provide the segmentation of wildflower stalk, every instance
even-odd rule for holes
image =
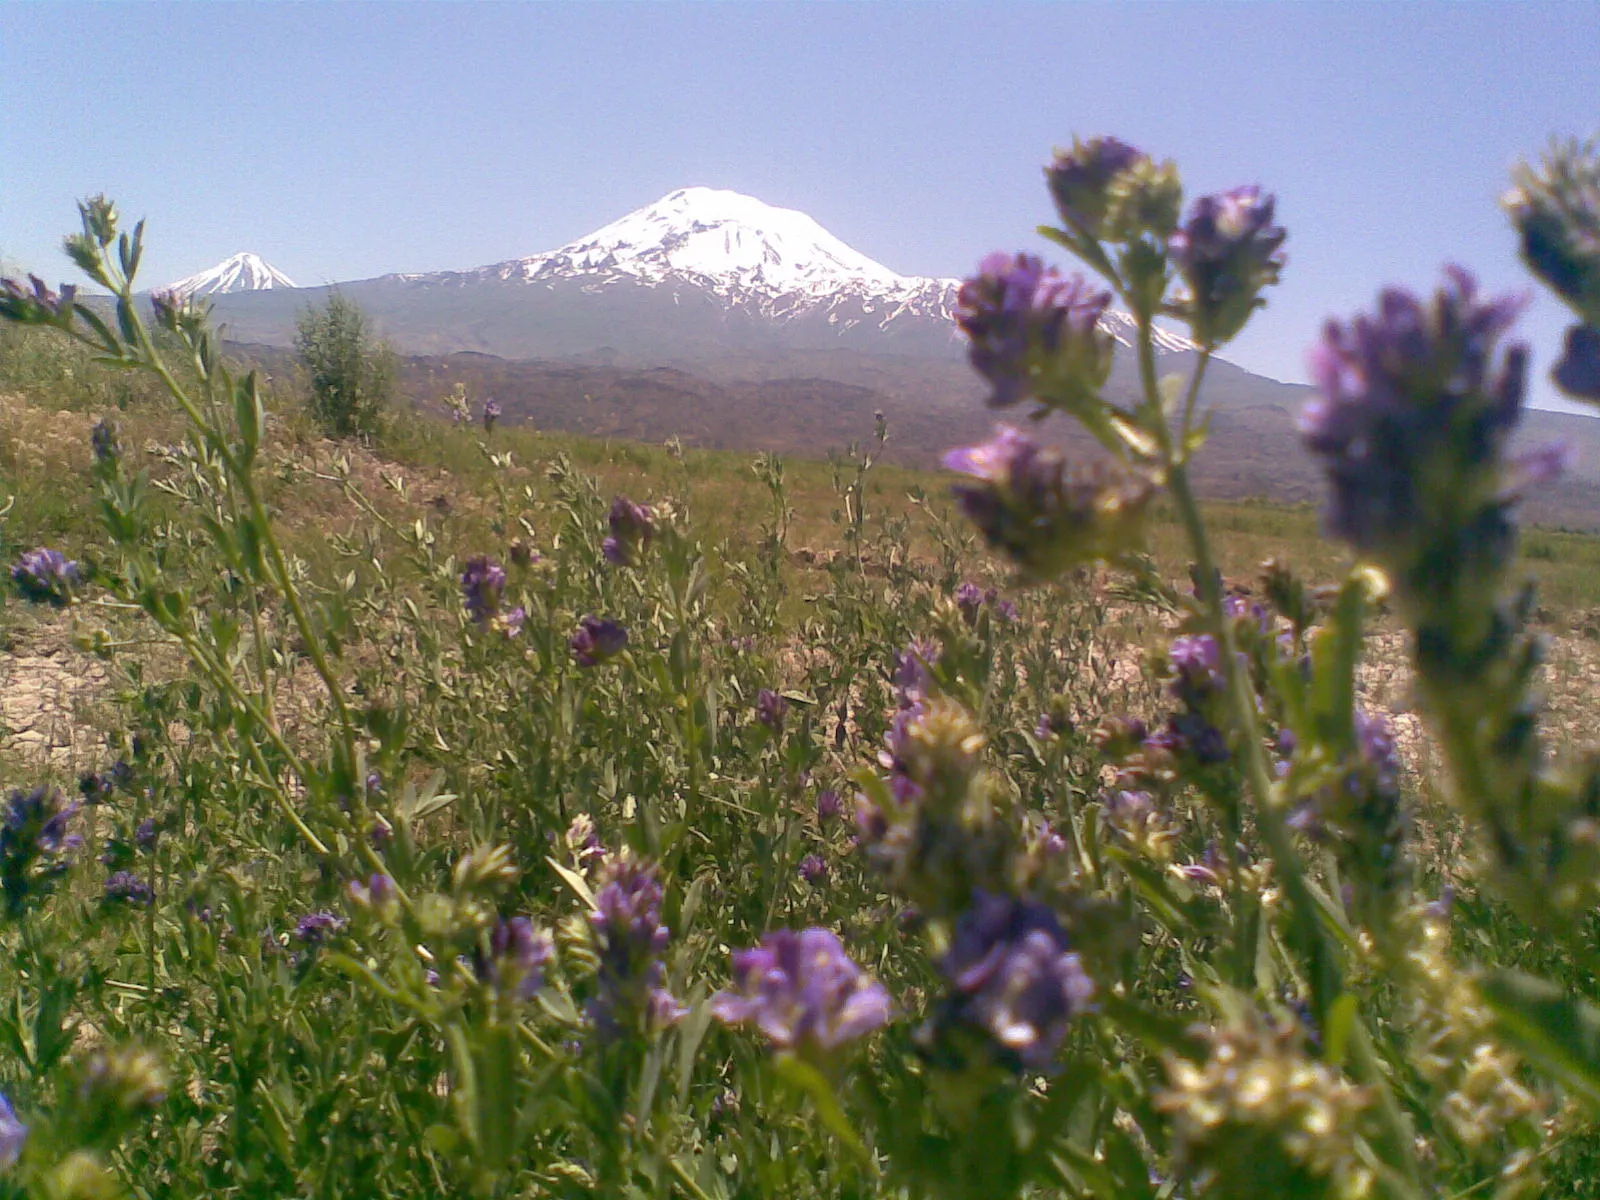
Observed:
[[[1136,307],[1140,375],[1168,489],[1191,547],[1205,631],[1216,639],[1232,717],[1240,741],[1249,789],[1254,796],[1257,824],[1289,901],[1302,953],[1306,956],[1318,1023],[1324,1023],[1343,987],[1336,949],[1278,803],[1250,681],[1242,669],[1232,623],[1224,619],[1221,579],[1209,535],[1190,481],[1187,463],[1192,416],[1211,351],[1203,348],[1185,397],[1181,444],[1175,447],[1164,412],[1156,372],[1152,320]],[[1413,1137],[1358,1015],[1353,1041],[1355,1076],[1377,1091],[1389,1164],[1402,1174],[1407,1195],[1422,1200],[1421,1176],[1414,1159]]]

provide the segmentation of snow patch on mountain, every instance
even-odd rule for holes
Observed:
[[[293,289],[297,286],[290,278],[253,253],[243,252],[232,256],[208,269],[168,285],[166,290],[181,296],[198,296],[283,288]]]

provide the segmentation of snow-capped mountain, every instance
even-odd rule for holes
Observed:
[[[167,285],[166,290],[182,296],[197,296],[277,289],[292,289],[297,286],[291,279],[255,254],[242,251],[206,270]]]
[[[844,243],[807,215],[728,190],[685,187],[551,251],[466,270],[392,275],[337,285],[342,294],[359,304],[399,349],[413,353],[482,352],[508,358],[565,358],[595,355],[635,365],[737,359],[770,362],[796,354],[825,353],[961,360],[965,345],[953,318],[960,280],[900,274]],[[298,309],[321,301],[319,288],[286,293],[280,274],[276,290],[238,291],[222,297],[217,311],[236,340],[289,345]],[[1131,343],[1133,323],[1125,313],[1109,312],[1103,326],[1124,344]],[[1159,348],[1170,353],[1194,349],[1188,340],[1160,331]],[[225,265],[175,286],[186,287],[223,272]]]
[[[851,248],[801,211],[776,207],[735,191],[695,187],[678,190],[556,250],[467,271],[398,276],[407,282],[457,284],[491,280],[549,286],[576,282],[585,293],[598,294],[619,284],[696,291],[717,299],[726,309],[752,312],[779,323],[822,320],[838,334],[874,328],[887,332],[897,324],[936,322],[952,342],[958,338],[952,319],[960,280],[902,275]],[[1130,340],[1134,322],[1124,313],[1112,312],[1103,326],[1126,345]],[[1194,349],[1186,339],[1158,330],[1159,348],[1174,351]]]

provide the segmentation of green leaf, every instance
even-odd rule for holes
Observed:
[[[779,1077],[806,1095],[812,1102],[825,1127],[856,1157],[863,1162],[870,1162],[870,1154],[841,1107],[831,1086],[826,1079],[815,1067],[792,1055],[783,1055],[774,1060],[773,1067]]]
[[[587,882],[582,875],[565,866],[553,858],[547,857],[546,861],[568,885],[586,907],[592,910],[597,907],[594,896]]]
[[[1555,983],[1518,972],[1498,969],[1480,981],[1480,992],[1496,1015],[1498,1030],[1508,1041],[1595,1108],[1600,1110],[1600,1008],[1585,1000],[1570,997]]]

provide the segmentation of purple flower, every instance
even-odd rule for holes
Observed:
[[[29,1127],[18,1118],[11,1102],[4,1094],[0,1094],[0,1171],[8,1170],[16,1165],[20,1158],[29,1136]]]
[[[63,607],[70,601],[73,589],[82,581],[82,575],[78,564],[52,549],[40,547],[23,554],[12,568],[12,579],[24,598],[34,602]]]
[[[529,918],[517,917],[510,920],[498,918],[488,934],[487,947],[480,946],[474,950],[474,971],[480,981],[500,991],[503,995],[525,1001],[531,999],[543,985],[543,969],[553,955],[554,946],[549,934],[536,930]]]
[[[1273,221],[1275,198],[1252,185],[1197,199],[1185,224],[1169,238],[1169,252],[1190,290],[1185,309],[1197,341],[1210,348],[1224,344],[1239,333],[1255,310],[1266,303],[1259,296],[1264,287],[1277,283],[1285,258],[1281,248],[1287,232]]]
[[[481,626],[486,626],[499,611],[507,576],[499,563],[487,556],[478,556],[469,560],[460,577],[466,608],[471,618]]]
[[[733,956],[734,988],[717,993],[711,1000],[712,1015],[727,1025],[752,1023],[778,1050],[812,1058],[826,1056],[880,1028],[890,1019],[891,1001],[885,988],[851,961],[834,932],[814,927],[803,931],[777,930],[764,935],[760,947],[737,952]]]
[[[152,818],[145,818],[137,826],[134,832],[134,842],[140,849],[148,851],[154,849],[159,837],[159,831],[156,821]]]
[[[827,822],[837,817],[842,812],[842,801],[836,790],[828,789],[819,794],[817,802],[817,815],[819,823]]]
[[[109,418],[104,418],[95,425],[91,434],[91,445],[96,462],[105,463],[114,462],[121,457],[122,451],[118,439],[118,428],[115,422]]]
[[[514,638],[520,635],[527,616],[526,609],[522,606],[518,606],[505,612],[501,617],[499,622],[501,630],[507,638]]]
[[[903,709],[912,707],[928,698],[936,688],[931,666],[939,661],[942,649],[938,644],[928,641],[917,641],[910,645],[897,656],[893,680],[897,690],[898,705]]]
[[[776,733],[782,733],[790,706],[788,700],[781,694],[770,688],[761,688],[758,694],[756,708],[756,717],[759,723]]]
[[[661,985],[664,970],[661,958],[671,934],[660,918],[664,892],[653,867],[625,855],[607,864],[604,884],[596,894],[590,921],[599,952],[599,992],[587,1009],[601,1034],[610,1038],[643,1019],[648,1028],[659,1030],[676,1022],[685,1012]]]
[[[502,407],[497,401],[491,398],[486,400],[483,407],[483,425],[486,433],[492,431],[502,414]]]
[[[1600,329],[1584,325],[1575,325],[1567,331],[1563,356],[1553,371],[1553,377],[1558,386],[1569,395],[1576,399],[1600,402]]]
[[[581,668],[593,668],[621,654],[628,644],[628,633],[618,622],[608,619],[601,619],[591,615],[582,619],[578,630],[569,640],[569,646],[574,659]]]
[[[1221,651],[1214,637],[1208,634],[1182,636],[1174,640],[1169,650],[1169,659],[1173,674],[1169,689],[1174,698],[1190,707],[1199,707],[1214,695],[1223,691],[1225,685],[1221,669]]]
[[[154,893],[150,885],[129,871],[118,871],[108,877],[105,886],[105,897],[110,902],[141,906],[148,906],[154,900]]]
[[[28,279],[31,287],[26,287],[18,280],[10,278],[0,279],[0,318],[26,324],[61,324],[69,318],[75,302],[76,286],[63,283],[59,293],[52,291],[39,276],[29,274]]]
[[[1093,287],[1081,276],[1066,278],[1033,255],[994,253],[982,260],[979,274],[965,281],[958,295],[955,320],[967,338],[969,363],[991,386],[990,406],[1004,408],[1034,394],[1046,407],[1055,404],[1069,409],[1095,402],[1110,373],[1115,340],[1098,325],[1110,302],[1111,292]]]
[[[1085,142],[1075,140],[1071,151],[1057,151],[1052,163],[1044,169],[1052,198],[1063,221],[1067,226],[1092,238],[1098,238],[1111,205],[1112,185],[1119,175],[1149,160],[1143,152],[1113,137],[1098,137]]]
[[[1042,904],[976,891],[970,910],[960,919],[940,968],[954,990],[927,1035],[937,1039],[941,1030],[957,1024],[980,1029],[992,1038],[1003,1059],[1041,1070],[1054,1058],[1074,1018],[1092,1006],[1095,988],[1054,913]]]
[[[960,585],[955,594],[955,602],[967,624],[976,625],[985,598],[983,590],[976,584],[969,581]]]
[[[1330,322],[1312,363],[1320,395],[1303,409],[1299,424],[1307,448],[1323,462],[1332,489],[1326,518],[1331,531],[1388,570],[1400,600],[1427,607],[1451,604],[1459,585],[1472,586],[1473,577],[1491,580],[1508,561],[1515,540],[1502,478],[1505,448],[1520,418],[1526,380],[1527,348],[1519,343],[1498,355],[1499,343],[1526,302],[1517,297],[1480,302],[1474,279],[1453,266],[1429,305],[1407,291],[1392,289],[1381,294],[1377,313],[1346,323]]]
[[[323,943],[343,930],[347,923],[345,919],[329,911],[319,911],[304,915],[296,924],[295,935],[300,941],[308,945],[315,945]]]
[[[82,843],[82,837],[70,832],[70,823],[81,807],[77,801],[68,802],[57,788],[41,786],[28,792],[12,791],[0,830],[0,885],[13,912],[20,910],[30,894],[48,892],[54,878],[67,870],[71,855]]]
[[[610,534],[602,543],[602,550],[607,561],[619,566],[636,565],[644,551],[648,549],[655,531],[653,510],[649,506],[637,504],[623,496],[616,496],[608,518]]]
[[[948,452],[942,464],[976,481],[956,485],[952,490],[966,517],[975,524],[991,546],[1007,554],[1029,578],[1043,579],[1084,562],[1114,557],[1134,547],[1140,536],[1150,486],[1098,464],[1070,473],[1059,451],[1044,448],[1014,427],[999,426],[992,441]]]
[[[399,900],[398,888],[391,876],[384,873],[373,873],[365,883],[354,879],[346,887],[351,900],[358,908],[374,911],[382,915],[390,915],[395,911]]]
[[[826,881],[830,873],[830,869],[826,860],[817,854],[809,854],[803,858],[799,866],[799,874],[805,882],[813,886],[817,886]]]

